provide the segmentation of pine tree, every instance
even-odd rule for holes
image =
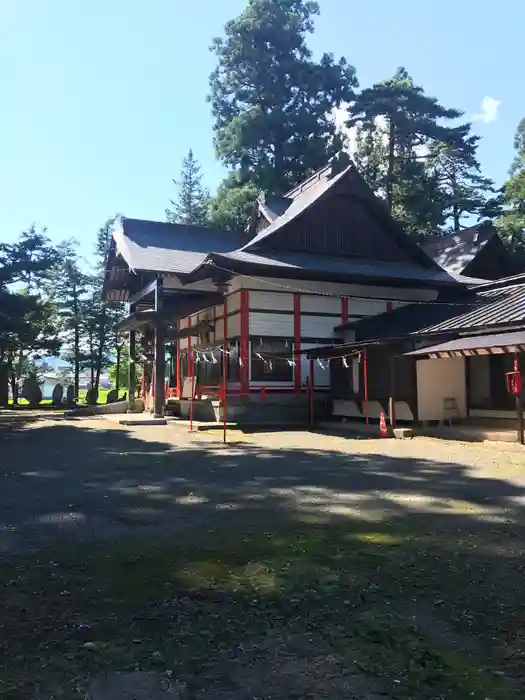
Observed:
[[[114,216],[107,220],[97,233],[95,248],[95,270],[89,281],[89,292],[86,304],[86,332],[88,340],[89,367],[92,377],[92,385],[98,389],[102,370],[109,366],[118,340],[114,329],[117,322],[121,320],[125,314],[124,303],[108,302],[104,296],[104,289],[105,269],[113,227],[118,216]]]
[[[436,166],[429,168],[430,153],[437,148],[446,149],[455,156],[458,164],[465,162],[473,166],[477,141],[470,136],[470,125],[444,126],[443,122],[454,120],[463,115],[460,111],[443,107],[435,98],[427,96],[422,87],[417,86],[404,68],[399,68],[393,78],[364,89],[357,97],[347,126],[357,128],[357,146],[356,161],[364,164],[363,174],[376,193],[385,199],[389,210],[413,235],[420,238],[433,234],[443,227],[449,215],[451,200]]]
[[[210,100],[214,119],[215,149],[220,160],[238,175],[238,187],[249,181],[259,189],[282,193],[322,166],[339,150],[341,143],[330,115],[332,109],[353,99],[353,89],[357,84],[354,68],[348,65],[344,59],[337,60],[325,53],[319,61],[314,60],[306,42],[307,35],[313,33],[315,16],[319,14],[319,4],[310,0],[250,0],[241,15],[225,24],[225,37],[215,39],[211,49],[219,63],[210,78]]]
[[[488,215],[494,216],[498,211],[493,209],[496,203],[494,197],[495,193],[494,184],[492,180],[481,175],[480,164],[475,154],[480,138],[476,136],[471,136],[467,138],[470,148],[468,153],[462,153],[445,143],[438,143],[433,146],[427,160],[427,167],[435,175],[438,185],[443,196],[444,216],[449,223],[448,230],[459,231],[463,226],[463,218],[475,216],[479,220]]]
[[[348,124],[349,128],[357,126],[361,129],[363,142],[373,144],[373,138],[369,133],[381,129],[381,149],[386,150],[384,170],[381,177],[377,176],[379,190],[383,190],[389,211],[405,207],[402,200],[408,197],[421,205],[421,193],[429,194],[435,183],[432,173],[428,173],[422,162],[429,148],[436,143],[442,143],[456,150],[458,154],[469,155],[473,148],[467,139],[469,124],[451,127],[443,126],[442,121],[458,119],[462,114],[459,110],[444,108],[435,98],[426,95],[422,87],[417,86],[404,68],[399,68],[393,78],[364,89],[356,98]],[[434,211],[421,212],[427,220],[435,219],[439,209],[433,206]],[[410,183],[417,184],[418,188],[412,189]]]
[[[165,210],[167,221],[186,225],[207,225],[209,205],[209,194],[202,184],[201,168],[191,149],[183,160],[179,180],[173,180],[174,184],[178,186],[179,190],[177,201],[170,200],[172,207]]]
[[[42,286],[56,257],[56,252],[44,232],[38,233],[33,226],[20,235],[19,239],[13,244],[0,244],[0,405],[7,405],[8,397],[8,382],[10,381],[15,401],[17,396],[17,386],[21,371],[35,361],[58,351],[60,344],[57,328],[53,322],[52,307],[49,301],[42,292]],[[13,289],[10,285],[18,285]]]
[[[525,263],[525,117],[519,123],[514,140],[516,154],[509,172],[509,178],[503,187],[504,210],[498,222],[499,227],[511,247]]]
[[[56,310],[57,319],[60,324],[65,347],[64,359],[73,364],[75,396],[78,397],[79,391],[79,379],[80,371],[85,361],[85,356],[82,341],[85,308],[84,304],[90,278],[82,271],[80,258],[78,252],[78,242],[72,239],[62,242],[58,247],[59,261],[53,268],[47,288],[47,292]]]

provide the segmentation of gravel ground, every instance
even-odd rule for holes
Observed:
[[[427,700],[431,698],[507,700],[525,693],[525,603],[520,583],[525,565],[525,450],[506,443],[467,444],[424,438],[405,440],[350,439],[300,431],[247,434],[231,431],[231,443],[223,446],[220,433],[191,434],[177,425],[124,427],[106,418],[66,419],[58,415],[0,417],[0,584],[4,614],[0,630],[0,693],[6,700],[84,698],[88,688],[110,687],[125,681],[114,672],[150,672],[177,685],[177,698],[217,697],[226,700],[284,697]],[[119,700],[118,689],[97,697]]]
[[[442,509],[492,517],[522,505],[525,494],[525,450],[521,446],[503,443],[470,444],[426,438],[402,440],[356,439],[297,431],[244,434],[231,431],[232,444],[222,445],[220,432],[191,434],[177,425],[124,427],[106,418],[65,419],[56,418],[0,425],[0,518],[4,548],[19,547],[35,538],[61,533],[118,535],[132,528],[191,528],[228,514],[250,512],[250,518],[271,511],[274,515],[299,510],[325,517],[351,515],[359,503],[359,516],[374,519],[387,517],[402,507],[429,513]]]

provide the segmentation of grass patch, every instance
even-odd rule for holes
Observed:
[[[156,537],[120,539],[118,544],[100,543],[73,549],[67,544],[30,556],[17,555],[0,567],[0,582],[4,595],[0,649],[4,667],[0,673],[0,696],[5,699],[35,696],[57,678],[65,679],[69,694],[89,674],[137,668],[159,669],[196,685],[214,676],[241,649],[253,648],[271,632],[284,645],[292,631],[350,665],[355,664],[376,684],[405,700],[449,698],[456,700],[503,700],[523,696],[525,669],[523,637],[512,625],[523,618],[523,600],[519,575],[522,564],[510,558],[493,561],[483,547],[488,542],[504,542],[504,530],[469,535],[456,531],[436,531],[434,520],[421,520],[383,525],[376,532],[363,524],[324,527],[300,524],[275,524],[272,529],[252,524],[242,531],[229,529],[177,535],[176,543]]]
[[[111,389],[101,388],[98,393],[98,404],[105,404],[107,401],[107,396]],[[87,390],[79,390],[78,404],[86,404],[86,398]],[[25,406],[29,405],[29,402],[23,398],[19,398],[17,403],[21,406]],[[50,399],[43,399],[39,405],[52,405],[52,400]],[[122,397],[128,391],[125,389],[119,391],[119,397]],[[12,405],[13,403],[12,399],[10,399],[8,404]]]

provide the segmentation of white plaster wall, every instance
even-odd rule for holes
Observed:
[[[235,291],[243,288],[278,292],[319,293],[353,297],[376,298],[393,301],[397,300],[414,301],[434,300],[437,296],[437,291],[430,289],[416,289],[369,285],[286,279],[255,278],[239,275],[232,279],[230,289]]]
[[[432,360],[428,359],[417,361],[417,384],[418,416],[421,421],[441,421],[443,417],[443,404],[445,398],[455,398],[460,417],[465,417],[467,413],[465,365],[465,357]]]
[[[294,299],[293,294],[258,291],[251,291],[249,294],[249,309],[260,310],[285,311],[292,312],[294,307]]]
[[[290,314],[286,314],[259,312],[254,312],[250,311],[249,320],[249,331],[250,335],[254,335],[279,337],[293,338],[293,316]]]

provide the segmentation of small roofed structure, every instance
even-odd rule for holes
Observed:
[[[367,373],[365,398],[364,380],[351,382],[340,361],[332,364],[332,402],[335,414],[356,417],[356,405],[361,406],[365,400],[383,408],[394,426],[397,420],[416,422],[443,422],[446,403],[455,405],[456,418],[460,420],[517,418],[519,440],[523,443],[523,382],[525,378],[525,273],[506,278],[474,285],[457,293],[453,299],[411,304],[368,318],[342,325],[336,330],[345,338],[341,345],[310,350],[307,355],[312,359],[363,357]]]
[[[435,236],[423,244],[423,250],[441,267],[451,273],[489,280],[498,279],[516,274],[522,270],[510,251],[505,245],[498,233],[496,227],[489,221],[483,221],[465,229],[442,236]]]

